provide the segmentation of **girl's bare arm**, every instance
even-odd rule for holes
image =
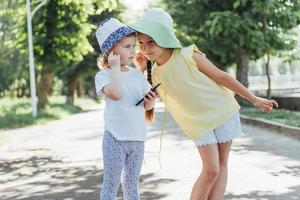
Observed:
[[[277,108],[279,106],[275,100],[269,100],[262,98],[256,96],[252,93],[245,87],[239,82],[237,80],[227,73],[219,69],[212,63],[203,55],[199,53],[195,52],[193,54],[193,58],[195,61],[199,70],[200,71],[205,74],[213,80],[218,84],[223,86],[227,88],[242,97],[246,99],[254,105],[262,110],[266,112],[271,112],[274,104]]]

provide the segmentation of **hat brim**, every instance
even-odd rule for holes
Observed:
[[[109,36],[105,41],[100,47],[102,53],[105,53],[109,51],[117,42],[121,40],[125,37],[133,33],[135,33],[135,30],[127,26],[124,26],[111,33]]]
[[[167,28],[160,24],[147,20],[138,20],[131,22],[127,25],[136,31],[147,35],[151,37],[156,42],[158,46],[165,48],[182,48],[182,47],[179,41],[176,37],[174,33],[174,32],[168,30]]]

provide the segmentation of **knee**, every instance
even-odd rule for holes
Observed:
[[[215,166],[208,168],[204,170],[204,173],[208,182],[214,182],[217,178],[220,173],[220,167],[218,166]]]

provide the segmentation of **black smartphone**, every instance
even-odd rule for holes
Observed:
[[[151,87],[151,91],[155,91],[161,84],[162,83],[158,83],[157,85],[152,88]],[[141,103],[143,102],[144,98],[141,99],[141,100],[137,102],[135,106],[137,106]]]

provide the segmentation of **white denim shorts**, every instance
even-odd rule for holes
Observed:
[[[231,141],[236,138],[240,136],[242,131],[241,130],[241,125],[239,112],[233,114],[230,118],[221,125],[213,130],[203,135],[194,141],[197,147],[201,146],[211,144],[223,143]]]

